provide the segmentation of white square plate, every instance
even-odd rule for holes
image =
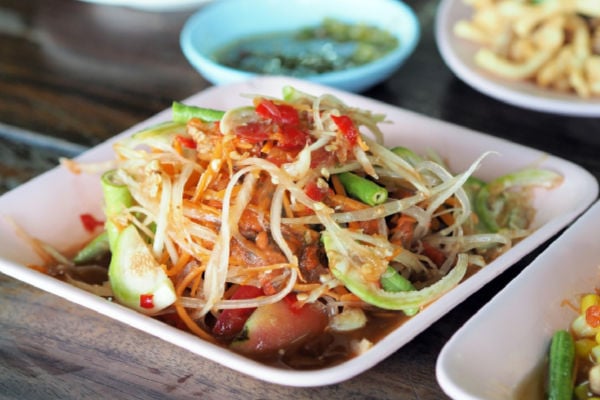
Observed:
[[[289,78],[265,77],[243,83],[213,87],[187,99],[187,103],[220,109],[249,104],[250,100],[239,94],[259,94],[280,96],[283,85],[289,84],[314,95],[332,93],[350,105],[386,114],[391,123],[382,125],[387,145],[404,145],[418,152],[433,150],[444,157],[453,171],[460,172],[487,150],[498,152],[486,158],[476,175],[486,180],[535,163],[564,175],[564,183],[558,189],[536,193],[537,216],[535,222],[536,231],[509,251],[435,302],[383,339],[367,352],[340,365],[313,371],[297,371],[274,368],[253,361],[136,312],[85,292],[70,285],[27,268],[25,264],[38,261],[31,249],[15,235],[13,227],[0,217],[0,271],[39,288],[72,301],[189,350],[201,356],[262,380],[294,386],[320,386],[339,382],[361,373],[393,353],[474,292],[566,226],[589,206],[597,196],[598,184],[595,178],[579,166],[533,149],[432,119],[360,96]],[[91,213],[102,219],[102,197],[98,176],[74,175],[63,168],[58,167],[0,197],[0,214],[9,216],[32,235],[51,244],[60,250],[71,249],[90,239],[78,220],[81,213]],[[112,143],[142,128],[171,118],[171,110],[166,110],[81,155],[79,161],[101,161],[112,158]]]
[[[492,400],[514,398],[515,389],[523,390],[523,383],[543,367],[544,359],[549,347],[552,334],[558,329],[567,329],[577,314],[565,303],[578,304],[578,295],[592,292],[600,287],[600,247],[597,242],[600,223],[600,201],[596,203],[571,226],[521,273],[486,305],[479,310],[445,345],[438,358],[436,372],[438,381],[443,390],[454,399],[466,400],[483,399]]]

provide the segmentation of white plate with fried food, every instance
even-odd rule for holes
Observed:
[[[596,33],[590,28],[593,18],[582,19],[573,12],[565,10],[567,2],[560,0],[532,3],[518,1],[442,0],[439,6],[436,19],[436,39],[439,50],[447,66],[463,81],[486,95],[516,106],[539,111],[565,115],[592,117],[600,116],[600,28],[596,28]],[[579,12],[600,15],[597,4],[588,0],[568,2],[582,8]],[[583,9],[588,3],[592,6],[587,11]],[[502,15],[513,14],[510,20]]]

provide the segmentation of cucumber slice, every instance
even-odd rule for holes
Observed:
[[[145,314],[152,315],[174,303],[176,299],[176,293],[172,282],[163,269],[154,257],[149,247],[144,241],[134,225],[128,225],[117,237],[109,268],[109,278],[114,295],[117,301],[122,304]]]

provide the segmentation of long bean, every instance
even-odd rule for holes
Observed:
[[[396,146],[391,149],[392,152],[402,158],[414,167],[424,160],[421,157],[413,151],[405,147],[401,146]]]
[[[221,119],[225,113],[224,111],[213,109],[189,105],[188,105],[175,101],[172,104],[173,121],[178,122],[186,123],[189,119],[193,118],[197,118],[203,121],[208,122],[215,122],[221,120]]]
[[[395,269],[390,266],[388,266],[385,272],[381,275],[380,282],[382,287],[385,291],[392,292],[400,292],[416,290],[415,289],[414,285],[406,278],[398,273]],[[418,306],[413,308],[407,308],[403,310],[406,315],[410,316],[415,315],[419,310]]]
[[[73,259],[73,262],[78,265],[79,265],[94,261],[108,254],[110,250],[109,245],[108,234],[106,230],[105,230],[88,243],[85,247],[80,250]]]
[[[369,180],[353,173],[349,172],[344,172],[337,175],[344,188],[349,195],[369,205],[374,206],[384,203],[387,199],[388,195],[388,190]]]
[[[388,266],[386,270],[381,277],[381,285],[384,290],[393,292],[402,291],[413,290],[415,289],[412,283],[407,279],[401,275],[393,268]]]

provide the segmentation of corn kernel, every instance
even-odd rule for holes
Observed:
[[[575,348],[577,357],[582,358],[587,358],[589,355],[593,347],[595,347],[597,344],[595,340],[585,338],[583,339],[579,339],[575,341]]]
[[[589,307],[593,305],[597,305],[600,304],[600,296],[596,294],[586,294],[581,300],[580,307],[580,311],[583,315]]]
[[[575,354],[577,354],[577,357],[582,358],[588,358],[593,347],[597,345],[596,341],[591,339],[577,339],[575,342]]]
[[[596,362],[597,364],[600,360],[600,345],[597,345],[593,347],[590,352],[592,361]]]

